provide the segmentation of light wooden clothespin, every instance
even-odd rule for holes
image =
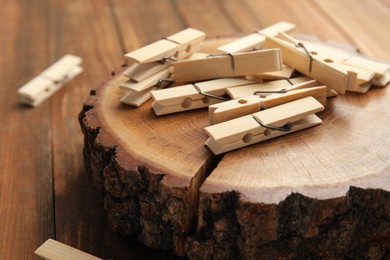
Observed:
[[[175,76],[175,80],[178,82],[191,82],[224,77],[233,77],[273,71],[278,71],[282,70],[282,57],[279,49],[269,49],[263,50],[249,52],[229,54],[223,54],[209,55],[208,57],[199,59],[187,60],[180,61],[173,64]]]
[[[121,102],[127,104],[138,107],[151,98],[151,91],[159,89],[168,82],[173,84],[173,77],[171,67],[173,63],[179,60],[187,58],[193,54],[197,50],[201,47],[201,43],[205,37],[205,33],[192,28],[188,28],[177,33],[129,53],[123,56],[127,59],[138,62],[129,67],[123,74],[130,78],[128,82],[121,84],[121,88],[127,89],[130,91],[121,98]]]
[[[153,86],[161,84],[162,82],[166,82],[169,81],[173,84],[173,77],[171,68],[167,68],[147,78],[140,82],[135,82],[137,81],[130,80],[124,83],[120,84],[121,89],[133,90],[132,91],[140,92],[149,88]]]
[[[386,85],[390,82],[390,65],[383,62],[372,60],[357,53],[319,43],[315,43],[306,41],[301,41],[309,50],[315,50],[315,55],[321,57],[325,57],[329,60],[332,60],[335,65],[357,73],[357,80],[355,86],[349,86],[348,91],[363,93],[367,92],[371,85],[381,86],[382,87]],[[284,34],[279,35],[284,39],[297,42],[297,40],[287,36]]]
[[[305,88],[317,86],[320,84],[318,82],[307,77],[299,77],[295,78],[265,82],[255,83],[244,85],[236,87],[228,87],[226,92],[232,99],[236,99],[251,95],[257,91],[261,91],[264,93],[268,93],[277,92],[283,89],[288,91],[292,90]]]
[[[357,81],[357,73],[349,70],[347,68],[334,63],[332,59],[330,59],[316,55],[315,50],[310,50],[301,42],[293,43],[273,37],[267,37],[265,43],[265,48],[280,48],[283,55],[283,62],[289,66],[314,79],[315,79],[330,88],[335,90],[340,93],[344,94],[346,90],[355,86]]]
[[[73,55],[67,54],[40,74],[30,81],[21,87],[18,91],[19,99],[21,103],[29,105],[34,107],[40,104],[58,90],[65,84],[81,73],[83,69],[79,66],[82,62],[81,58]]]
[[[236,40],[232,42],[225,45],[219,47],[218,50],[227,53],[234,53],[241,52],[250,51],[263,48],[263,45],[265,41],[266,36],[276,36],[280,32],[288,32],[292,31],[295,27],[295,25],[287,22],[282,21],[263,29]]]
[[[152,105],[156,115],[161,115],[183,111],[191,110],[206,107],[212,104],[224,101],[231,98],[224,96],[228,87],[238,86],[248,84],[254,83],[254,81],[237,78],[221,78],[223,79],[218,79],[170,88],[160,90],[152,91],[152,96],[154,101]]]
[[[270,93],[265,91],[256,92],[249,96],[224,102],[209,106],[209,117],[211,125],[227,121],[263,110],[306,97],[311,96],[313,97],[324,106],[326,105],[326,100],[327,90],[326,86],[320,86],[302,89],[288,90],[284,89]]]
[[[317,125],[322,123],[321,119],[314,114],[323,110],[322,104],[312,97],[307,97],[302,99],[297,100],[249,115],[241,117],[211,126],[206,127],[205,130],[209,137],[206,142],[206,144],[214,154],[219,154],[263,141],[268,139],[287,134],[310,127]]]
[[[175,59],[180,55],[182,55],[181,52],[190,53],[202,42],[205,37],[205,33],[201,31],[191,28],[186,29],[167,37],[146,46],[131,52],[124,55],[125,59],[133,60],[139,63],[143,63],[157,61],[163,62],[168,59]]]
[[[86,253],[82,251],[69,246],[52,239],[48,239],[45,243],[40,246],[34,253],[40,257],[47,260],[102,260],[102,259]]]

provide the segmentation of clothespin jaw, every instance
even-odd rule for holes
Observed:
[[[219,154],[255,143],[274,137],[283,135],[321,123],[321,120],[313,114],[324,110],[324,106],[312,97],[306,97],[301,99],[286,103],[282,105],[252,114],[207,127],[204,129],[209,136],[206,144],[215,154]]]
[[[202,42],[205,37],[205,33],[192,28],[188,28],[184,30],[172,35],[150,44],[146,46],[126,54],[124,56],[125,59],[135,61],[139,63],[143,63],[157,61],[165,61],[166,59],[173,58],[173,59],[181,55],[181,52],[190,53],[197,49],[200,42]]]
[[[82,60],[81,58],[73,55],[67,54],[40,74],[30,81],[21,87],[18,91],[19,99],[21,103],[35,107],[39,105],[58,90],[65,84],[72,80],[75,77],[80,74],[83,70],[81,66]]]
[[[121,84],[120,88],[128,90],[132,90],[138,92],[140,92],[147,89],[151,87],[159,84],[159,82],[170,80],[173,82],[173,77],[171,68],[167,68],[147,78],[142,81],[138,82],[131,80]]]
[[[292,31],[295,27],[295,25],[287,22],[282,21],[268,27],[257,32],[255,32],[232,42],[219,47],[218,50],[227,53],[234,53],[250,51],[263,48],[264,41],[266,36],[276,36],[280,32],[288,32]]]
[[[222,78],[220,79],[212,80],[193,84],[189,84],[172,88],[153,91],[152,96],[154,101],[152,105],[156,115],[161,115],[190,110],[207,107],[207,106],[227,100],[228,98],[224,96],[228,87],[233,86],[237,86],[254,83],[254,81],[238,78]]]
[[[253,95],[216,104],[209,106],[209,117],[211,125],[227,121],[239,117],[255,113],[259,111],[272,108],[292,101],[311,96],[313,97],[324,106],[326,105],[326,100],[327,90],[326,86],[319,86],[304,89],[286,90],[276,93],[268,95],[265,94]]]
[[[244,53],[224,54],[211,55],[205,58],[190,60],[185,60],[176,62],[172,65],[174,66],[175,78],[178,82],[191,82],[226,77],[234,77],[274,71],[280,71],[283,69],[282,64],[281,54],[279,49],[266,49],[268,50],[263,50]]]

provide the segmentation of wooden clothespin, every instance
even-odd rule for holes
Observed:
[[[282,57],[279,49],[269,49],[263,50],[249,52],[229,54],[222,54],[210,55],[205,58],[190,60],[185,60],[177,62],[173,64],[175,76],[175,80],[178,82],[191,82],[224,77],[233,77],[273,71],[278,71],[282,70]]]
[[[201,31],[191,28],[186,29],[167,37],[146,46],[126,54],[124,56],[125,59],[133,60],[139,63],[143,63],[157,61],[163,62],[168,59],[175,59],[180,55],[184,55],[180,52],[191,53],[195,48],[196,50],[205,37],[205,33]]]
[[[173,77],[171,68],[167,68],[139,82],[134,81],[130,80],[124,83],[120,84],[121,89],[133,90],[132,91],[140,92],[147,89],[152,87],[153,86],[158,85],[164,82],[171,81],[169,82],[173,83]]]
[[[288,91],[292,90],[318,86],[319,84],[318,82],[307,77],[299,77],[295,78],[280,80],[266,82],[254,83],[236,87],[227,87],[227,93],[232,99],[236,99],[244,97],[251,95],[256,92],[261,91],[264,93],[268,93],[272,94],[274,92],[279,92],[280,90],[284,90]]]
[[[270,94],[266,91],[262,91],[253,95],[216,104],[209,106],[209,117],[211,125],[216,124],[254,113],[277,106],[306,97],[311,96],[313,97],[324,106],[326,105],[327,90],[326,86],[319,86],[317,87],[313,87],[301,89],[289,90],[284,89],[277,92],[273,92]]]
[[[346,90],[355,86],[357,81],[357,73],[349,70],[345,67],[340,66],[334,63],[332,59],[330,59],[316,55],[315,50],[308,50],[303,43],[299,42],[293,43],[273,37],[266,37],[265,46],[267,48],[280,48],[283,55],[283,62],[289,66],[314,79],[315,79],[330,88],[335,90],[340,93],[344,94]]]
[[[357,74],[356,85],[348,85],[347,91],[363,93],[367,92],[371,85],[384,86],[390,82],[390,65],[379,61],[370,60],[370,59],[362,56],[356,52],[353,52],[316,42],[300,41],[309,50],[311,50],[312,55],[316,57],[332,63],[334,67],[339,68],[342,70],[346,70],[351,71]],[[295,44],[299,41],[292,37],[283,33],[281,33],[278,37],[292,43]]]
[[[175,58],[175,60],[170,59],[166,59],[165,62],[158,62],[136,63],[132,65],[126,70],[122,73],[129,78],[134,81],[140,82],[157,73],[171,67],[173,63],[179,60],[186,59],[196,59],[207,56],[207,54],[202,54],[194,52],[197,48],[193,47],[189,52],[183,52]]]
[[[282,70],[280,71],[271,72],[259,73],[251,75],[246,76],[247,79],[254,80],[261,80],[259,79],[266,80],[275,80],[282,79],[291,78],[295,70],[292,68],[284,64],[282,66]]]
[[[52,239],[48,239],[45,243],[40,246],[34,253],[40,257],[47,260],[102,260],[102,259],[86,253],[82,251],[69,246]]]
[[[205,130],[209,137],[206,142],[206,144],[214,154],[219,154],[253,144],[272,138],[290,133],[320,124],[323,122],[314,114],[325,109],[317,100],[312,97],[307,97],[249,115],[241,117],[211,126],[206,127]]]
[[[263,48],[263,45],[265,41],[266,36],[277,36],[279,32],[288,32],[292,31],[295,27],[295,25],[287,22],[279,22],[266,28],[253,33],[225,45],[219,47],[218,50],[227,53],[234,53],[241,52],[250,51]]]
[[[191,110],[206,107],[210,105],[230,99],[230,98],[224,96],[228,87],[236,86],[254,83],[253,81],[237,78],[221,78],[223,79],[218,79],[170,88],[160,90],[152,91],[152,96],[154,101],[152,105],[156,115],[161,115],[183,111]]]
[[[19,99],[21,103],[29,105],[34,107],[40,104],[58,90],[65,84],[81,73],[83,69],[79,66],[82,62],[81,58],[73,55],[67,54],[40,74],[30,81],[21,87],[18,91]]]

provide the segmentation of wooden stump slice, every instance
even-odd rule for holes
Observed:
[[[121,68],[114,73],[113,77],[96,88],[86,101],[79,118],[85,138],[84,156],[86,168],[95,186],[103,191],[104,202],[112,227],[120,233],[137,235],[140,241],[153,248],[170,249],[177,255],[193,258],[272,258],[279,257],[292,258],[323,257],[382,258],[390,251],[390,146],[390,114],[388,107],[390,92],[388,88],[372,88],[367,95],[348,94],[331,99],[324,113],[320,115],[323,125],[228,153],[223,156],[214,156],[204,144],[207,137],[203,129],[208,123],[208,111],[203,109],[158,117],[153,113],[150,101],[138,109],[120,104],[119,99],[125,93],[117,86],[128,79],[120,73],[125,69]],[[208,52],[221,43],[216,41],[208,41]]]

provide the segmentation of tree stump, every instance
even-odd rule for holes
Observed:
[[[113,229],[123,234],[135,234],[145,244],[153,248],[172,250],[177,255],[191,258],[258,259],[323,257],[328,258],[369,258],[378,259],[390,256],[390,133],[389,88],[373,88],[365,95],[351,93],[328,100],[328,106],[320,116],[323,121],[323,125],[281,137],[228,153],[222,156],[214,156],[204,144],[207,137],[203,129],[208,123],[208,110],[204,109],[157,117],[154,113],[149,102],[137,109],[120,104],[119,99],[125,93],[117,86],[128,79],[122,75],[123,67],[116,70],[111,78],[92,91],[79,116],[82,130],[85,136],[84,158],[87,171],[94,185],[103,192],[105,206]],[[208,42],[209,51],[215,43]]]

